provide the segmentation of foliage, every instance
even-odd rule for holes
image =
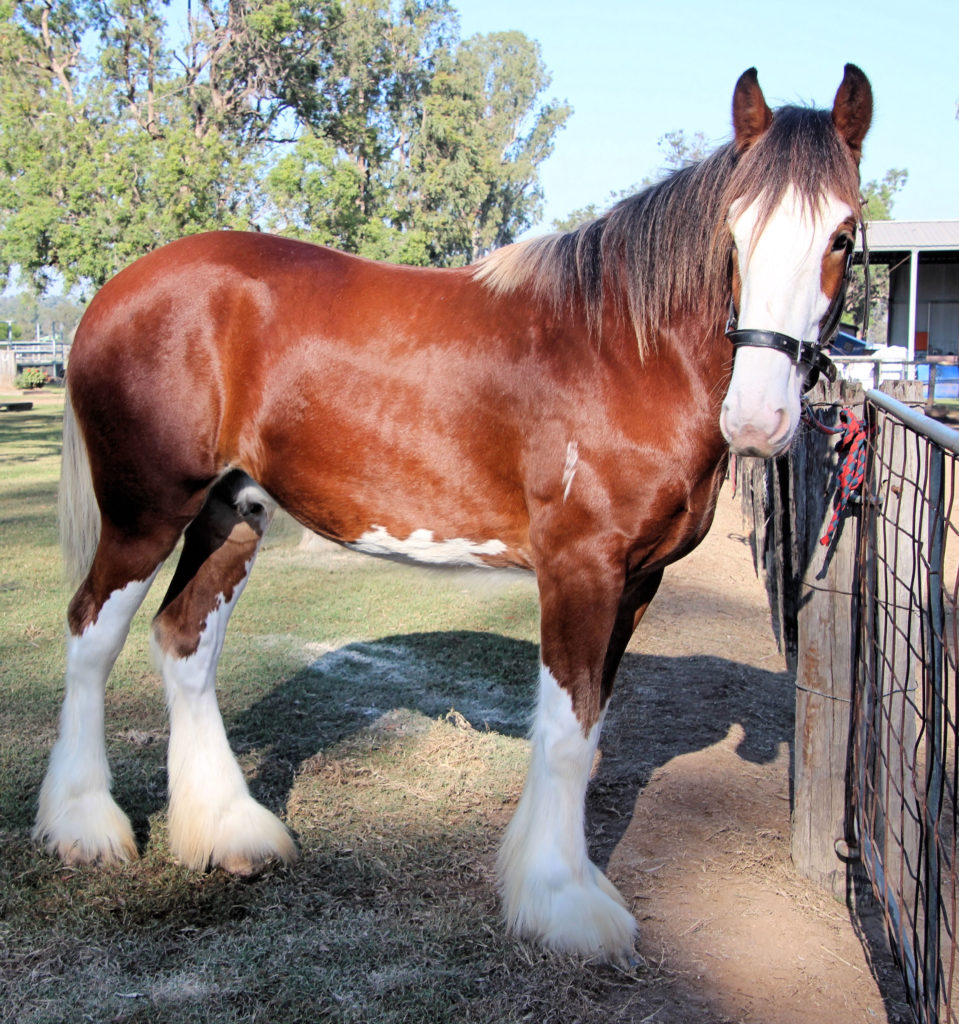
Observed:
[[[446,0],[194,0],[183,38],[174,38],[166,22],[168,0],[0,0],[0,268],[18,267],[42,290],[58,275],[69,285],[82,279],[98,285],[131,259],[174,237],[202,230],[266,226],[369,255],[411,262],[457,263],[516,236],[538,213],[538,170],[569,110],[558,104],[535,105],[548,80],[536,44],[514,32],[457,43],[457,16]]]
[[[14,377],[14,388],[29,390],[42,388],[49,381],[49,377],[42,369],[35,367],[28,367]]]
[[[70,337],[83,312],[84,306],[83,297],[77,293],[38,295],[32,290],[12,290],[0,296],[0,340],[6,339],[8,328],[12,339],[20,339],[38,335],[65,339]]]
[[[710,146],[704,133],[700,131],[695,132],[691,137],[687,137],[685,131],[680,129],[665,133],[660,139],[658,144],[664,155],[664,169],[668,171],[676,170],[702,160],[710,151]]]
[[[244,224],[252,168],[245,158],[250,154],[237,109],[251,105],[252,95],[222,97],[214,54],[216,43],[225,44],[228,29],[212,35],[196,21],[185,59],[176,64],[164,41],[160,5],[150,0],[76,0],[67,4],[45,0],[16,3],[3,20],[4,44],[0,70],[0,134],[4,175],[0,179],[0,266],[18,265],[42,288],[57,270],[69,284],[85,278],[97,285],[124,263],[176,235],[207,228]],[[89,56],[85,38],[97,39],[95,56]],[[205,66],[207,85],[201,82],[200,69]],[[200,2],[200,10],[212,10],[212,4]]]
[[[869,340],[875,344],[885,344],[888,314],[890,271],[888,266],[873,264],[869,272],[869,309],[868,326],[866,319],[866,280],[863,266],[854,266],[851,273],[847,294],[844,321],[852,326],[859,335],[868,328]],[[907,184],[908,173],[907,169],[889,169],[882,179],[873,179],[862,186],[863,218],[867,225],[867,244],[868,240],[868,222],[873,221],[891,219],[896,194]]]
[[[411,149],[411,169],[416,185],[410,200],[410,219],[428,235],[434,256],[446,252],[448,261],[467,263],[493,248],[510,242],[515,234],[534,223],[542,209],[536,168],[552,152],[554,135],[571,113],[569,106],[553,102],[535,110],[536,97],[549,83],[538,45],[517,31],[473,37],[460,45],[452,58],[441,63],[423,110],[423,126]]]
[[[357,49],[339,52],[337,68],[344,86],[334,93],[334,110],[299,140],[293,152],[277,162],[268,179],[275,210],[272,225],[280,230],[314,238],[368,256],[410,263],[445,265],[468,263],[496,246],[507,243],[536,220],[542,210],[537,168],[552,150],[553,138],[571,113],[567,105],[551,102],[537,108],[537,97],[550,82],[537,44],[518,32],[477,36],[450,48],[451,10],[444,5],[424,5],[419,17],[397,27],[373,1],[355,6],[364,16],[362,30],[350,38]],[[371,41],[379,37],[390,44],[386,55]],[[428,77],[420,56],[426,46]]]
[[[891,219],[895,196],[906,186],[908,179],[908,169],[889,169],[881,180],[872,180],[863,185],[862,189],[863,205],[863,217],[865,221],[884,220]]]

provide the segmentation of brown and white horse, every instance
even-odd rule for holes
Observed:
[[[636,925],[618,893],[587,857],[583,799],[617,665],[668,564],[692,550],[709,528],[728,450],[767,457],[786,449],[798,425],[803,383],[821,358],[814,343],[841,286],[859,214],[858,159],[871,116],[871,88],[862,72],[848,64],[832,110],[768,109],[753,69],[734,88],[732,143],[573,232],[509,246],[470,268],[439,270],[392,266],[265,234],[221,232],[187,238],[150,253],[115,277],[95,296],[78,329],[70,360],[60,518],[68,564],[82,581],[69,606],[66,690],[59,734],[40,795],[35,837],[70,864],[126,860],[138,853],[129,822],[112,798],[104,740],[104,686],[135,614],[163,562],[183,536],[182,554],[151,631],[169,705],[169,839],[175,855],[188,866],[246,873],[296,854],[286,827],[252,798],[229,747],[215,696],[216,670],[227,624],[277,505],[308,527],[355,550],[431,563],[522,567],[536,573],[541,605],[541,670],[528,779],[498,861],[507,924],[555,948],[620,958],[631,950]],[[730,305],[738,310],[739,330],[723,335]]]

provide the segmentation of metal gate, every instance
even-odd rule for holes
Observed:
[[[957,875],[956,837],[959,772],[956,717],[959,706],[959,640],[956,605],[959,588],[959,509],[955,508],[959,434],[879,392],[868,391],[865,408],[870,429],[858,559],[859,620],[852,727],[852,795],[859,852],[886,920],[887,930],[918,1022],[957,1022],[959,995],[956,974]]]

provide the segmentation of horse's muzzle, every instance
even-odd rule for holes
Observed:
[[[757,411],[747,418],[743,416],[728,403],[724,403],[720,419],[720,428],[733,453],[744,456],[770,458],[780,454],[787,449],[792,439],[794,428],[791,418],[785,408]]]

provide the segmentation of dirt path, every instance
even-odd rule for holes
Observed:
[[[701,548],[670,571],[624,663],[604,737],[604,755],[590,797],[591,824],[600,836],[593,850],[632,905],[641,926],[641,953],[674,980],[673,990],[651,1020],[662,1022],[738,1021],[783,1024],[910,1020],[897,974],[873,921],[873,940],[860,939],[846,907],[805,882],[788,860],[793,684],[773,638],[764,589],[755,576],[736,503],[727,489],[721,494],[715,526]],[[629,790],[636,793],[631,819],[623,821],[615,808],[629,805]]]

